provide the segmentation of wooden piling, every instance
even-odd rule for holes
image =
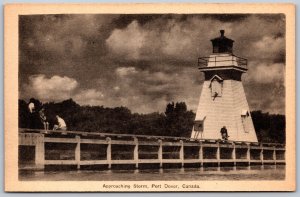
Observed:
[[[36,137],[35,152],[35,164],[37,169],[44,169],[45,165],[45,148],[44,137],[43,135],[39,135]]]

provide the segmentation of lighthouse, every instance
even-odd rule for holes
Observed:
[[[227,38],[224,30],[220,30],[220,36],[211,40],[213,49],[212,54],[208,57],[204,57],[198,58],[198,62],[199,70],[204,73],[205,79],[203,84],[191,137],[197,139],[222,139],[220,129],[226,127],[230,142],[231,141],[236,141],[257,142],[257,138],[251,116],[248,104],[241,79],[243,73],[247,73],[247,60],[243,58],[235,56],[233,53],[233,46],[234,40]]]

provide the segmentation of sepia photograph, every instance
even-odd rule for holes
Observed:
[[[13,100],[4,99],[6,104],[13,101],[13,114],[16,119],[10,118],[5,125],[15,125],[10,131],[5,128],[6,158],[9,147],[14,147],[14,180],[25,187],[8,189],[14,191],[78,191],[66,188],[62,189],[64,182],[82,184],[96,183],[95,188],[87,191],[221,191],[233,181],[245,184],[230,191],[282,190],[291,192],[294,188],[295,158],[295,92],[294,32],[294,27],[287,25],[294,21],[294,6],[285,4],[278,12],[274,3],[274,12],[202,12],[171,12],[169,7],[165,12],[150,11],[138,13],[124,11],[108,12],[72,13],[62,11],[38,13],[33,5],[33,14],[22,8],[14,17],[14,23],[6,23],[5,29],[11,24],[15,24],[14,51],[14,94]],[[274,186],[270,185],[264,189],[251,187],[248,182],[262,184],[274,181]],[[224,187],[212,189],[203,184],[218,180]],[[41,189],[38,185],[46,182],[62,186]],[[5,73],[6,93],[10,82]],[[276,184],[284,183],[281,190]],[[285,13],[292,10],[292,16]],[[10,67],[6,61],[5,68]],[[39,189],[34,189],[35,183]]]

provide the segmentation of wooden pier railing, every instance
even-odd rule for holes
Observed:
[[[85,166],[104,166],[109,169],[113,166],[126,164],[131,165],[135,168],[139,168],[144,165],[148,164],[155,165],[162,167],[172,164],[182,167],[193,165],[202,167],[208,165],[213,165],[218,166],[227,165],[236,166],[234,165],[271,164],[285,164],[285,146],[284,144],[239,142],[214,140],[197,140],[189,138],[164,136],[156,136],[117,134],[94,132],[64,131],[51,131],[27,129],[19,129],[19,165],[20,169],[30,168],[31,169],[43,169],[47,166],[54,166],[52,165],[64,166],[68,165],[75,166],[79,169]]]

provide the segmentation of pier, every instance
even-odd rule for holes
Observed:
[[[77,169],[85,169],[91,167],[105,169],[109,169],[124,165],[137,169],[147,166],[162,168],[167,168],[171,166],[180,167],[187,167],[192,166],[203,167],[207,166],[268,165],[272,165],[285,164],[285,145],[272,143],[254,143],[238,141],[205,140],[179,137],[118,134],[91,132],[67,131],[51,131],[27,129],[19,129],[19,169],[23,169],[42,170],[48,167],[55,166],[63,167],[68,166]]]

